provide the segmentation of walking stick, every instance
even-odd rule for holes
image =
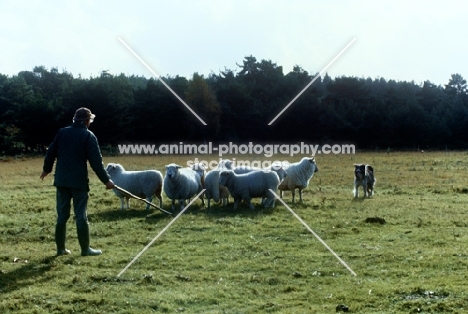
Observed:
[[[133,198],[144,202],[149,205],[154,207],[163,212],[167,214],[171,215],[173,214],[161,208],[150,202],[145,199],[139,197],[122,188],[115,185],[114,188],[122,193],[126,196],[130,198]]]

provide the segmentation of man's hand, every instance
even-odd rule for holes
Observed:
[[[112,189],[116,186],[115,185],[112,180],[110,180],[105,184],[107,190],[108,189]]]
[[[40,176],[40,179],[42,180],[50,173],[43,171]]]

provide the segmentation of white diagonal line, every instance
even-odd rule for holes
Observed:
[[[287,204],[271,189],[269,189],[272,194],[293,214],[316,238],[337,258],[340,262],[342,264],[355,276],[357,276],[357,274],[339,257],[322,239],[304,222]]]
[[[188,105],[169,87],[153,69],[147,65],[145,61],[141,59],[139,55],[133,51],[133,49],[127,45],[125,41],[119,37],[119,41],[140,61],[153,75],[155,77],[170,91],[174,94],[174,95],[182,104],[186,106],[186,107],[194,116],[200,120],[203,125],[207,125],[190,107],[189,105]]]
[[[144,249],[138,253],[132,261],[116,276],[119,277],[137,260],[154,242],[172,225],[185,211],[191,204],[203,194],[206,189],[203,189],[199,194],[195,196],[193,200],[187,204],[187,206],[175,217],[173,219],[165,228],[161,230],[158,234],[150,243],[146,245]]]
[[[272,125],[275,120],[280,116],[299,98],[302,93],[306,90],[314,83],[316,79],[322,75],[340,56],[342,54],[353,44],[356,39],[355,38],[343,49],[318,73],[306,87],[301,90],[295,98],[291,100],[279,114],[272,120],[270,122],[268,125]]]

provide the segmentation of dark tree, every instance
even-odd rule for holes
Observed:
[[[467,81],[459,74],[453,74],[446,85],[439,86],[427,81],[420,85],[410,82],[398,82],[394,80],[348,77],[331,78],[328,74],[318,78],[308,87],[314,77],[297,64],[290,73],[283,74],[283,68],[270,60],[259,60],[252,56],[246,56],[237,71],[226,69],[218,74],[212,73],[206,78],[195,73],[190,80],[179,76],[150,79],[136,76],[114,75],[104,71],[97,77],[75,78],[69,72],[37,66],[31,71],[22,71],[11,77],[0,74],[0,153],[12,154],[39,149],[50,143],[58,128],[69,125],[76,109],[83,106],[90,108],[97,116],[92,126],[102,145],[115,145],[119,143],[158,143],[215,141],[296,143],[301,141],[320,144],[349,143],[363,149],[384,148],[410,148],[419,147],[464,149],[468,143],[468,106]],[[204,126],[182,102],[190,106],[208,125]],[[291,104],[271,126],[267,124],[289,104]],[[178,95],[172,94],[168,86]]]

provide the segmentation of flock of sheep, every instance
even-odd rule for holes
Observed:
[[[250,202],[254,198],[261,198],[261,204],[266,208],[274,208],[276,196],[271,191],[275,193],[279,190],[281,199],[284,191],[291,191],[293,204],[295,199],[295,190],[299,189],[299,198],[302,203],[302,190],[308,186],[310,180],[318,169],[313,157],[305,157],[294,163],[273,163],[269,168],[234,167],[231,160],[222,160],[216,168],[208,171],[205,165],[200,163],[195,164],[190,167],[183,167],[173,163],[166,166],[166,173],[164,177],[159,170],[126,171],[121,164],[109,163],[106,169],[114,183],[119,187],[133,194],[144,198],[151,203],[154,195],[159,199],[159,208],[163,205],[162,190],[172,202],[171,210],[175,211],[175,202],[178,201],[181,211],[186,205],[186,201],[197,195],[204,189],[206,190],[200,197],[203,207],[207,198],[207,207],[210,208],[210,202],[221,203],[225,207],[229,202],[229,195],[234,199],[234,209],[238,208],[239,203],[243,200],[252,210],[255,206]],[[121,199],[121,210],[129,207],[129,200],[127,196],[114,188],[115,194]],[[147,211],[151,205],[147,204]]]

